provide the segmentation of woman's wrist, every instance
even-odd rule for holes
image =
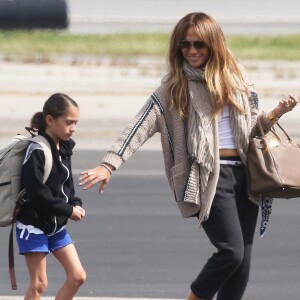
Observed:
[[[110,174],[111,176],[112,174],[112,173],[114,170],[113,166],[109,165],[111,164],[105,163],[101,163],[101,167],[102,165]]]
[[[275,117],[279,119],[283,114],[284,113],[280,113],[279,114],[278,109],[274,108],[276,109],[273,109],[273,114],[274,112]]]
[[[279,120],[282,115],[278,114],[275,110],[275,109],[273,110],[267,114],[267,118],[273,123],[275,123]]]

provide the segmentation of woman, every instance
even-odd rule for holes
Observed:
[[[191,285],[191,290],[187,297],[188,300],[212,299],[216,293],[218,300],[235,300],[242,299],[249,276],[252,245],[258,211],[258,199],[248,196],[248,185],[246,173],[247,150],[250,137],[258,133],[256,125],[258,114],[258,99],[256,94],[247,83],[244,73],[228,49],[221,29],[214,19],[203,13],[191,13],[182,18],[175,27],[171,36],[168,59],[169,65],[168,74],[163,80],[161,86],[156,90],[105,156],[101,165],[93,169],[82,172],[81,183],[87,189],[101,181],[100,192],[104,190],[113,171],[117,169],[148,139],[156,132],[160,132],[166,173],[173,194],[183,217],[197,216],[210,241],[218,250],[207,262],[198,276]],[[298,101],[293,95],[282,100],[270,113],[262,113],[261,118],[265,132],[285,113],[293,109]]]
[[[49,177],[46,182],[43,182],[44,173],[45,155],[43,148],[37,143],[33,142],[28,146],[22,168],[21,177],[22,185],[25,189],[27,202],[22,207],[17,217],[16,232],[20,255],[24,254],[30,277],[30,282],[24,300],[39,300],[47,288],[46,257],[48,253],[52,253],[64,269],[67,278],[57,293],[55,300],[72,300],[79,288],[85,282],[86,276],[72,240],[65,227],[68,219],[79,221],[85,217],[85,211],[82,207],[82,200],[75,196],[70,159],[75,142],[71,138],[76,129],[76,125],[79,115],[79,109],[77,103],[66,95],[58,93],[51,96],[45,103],[42,112],[35,113],[31,120],[31,129],[36,131],[47,140],[51,148],[52,159],[53,163]]]

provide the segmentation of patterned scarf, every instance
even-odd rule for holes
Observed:
[[[214,148],[218,145],[214,145],[214,134],[213,125],[214,119],[212,118],[213,108],[213,101],[212,97],[208,91],[206,86],[203,82],[203,78],[204,70],[191,67],[189,63],[184,62],[183,68],[188,81],[188,85],[190,98],[190,103],[187,128],[188,128],[188,149],[190,157],[199,164],[200,170],[200,181],[201,191],[204,191],[213,168],[214,156]],[[248,145],[249,135],[251,123],[250,109],[248,99],[244,94],[237,92],[235,96],[237,102],[246,112],[246,117],[236,109],[230,108],[230,114],[231,126],[237,148],[243,162],[246,162],[246,156]]]

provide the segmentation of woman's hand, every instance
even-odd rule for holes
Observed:
[[[79,174],[83,175],[79,178],[80,182],[79,185],[84,186],[84,189],[89,189],[96,184],[100,182],[101,182],[101,184],[99,188],[99,192],[102,193],[108,183],[110,179],[112,170],[113,170],[111,166],[110,167],[111,172],[107,169],[109,164],[105,164],[105,166],[101,165],[93,169],[84,171]]]
[[[281,100],[277,106],[273,110],[274,115],[279,118],[280,117],[284,114],[292,110],[298,104],[298,100],[295,95],[289,95],[289,97],[287,97]]]

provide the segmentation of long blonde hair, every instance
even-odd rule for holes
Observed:
[[[189,103],[188,84],[183,69],[184,56],[178,46],[178,43],[185,38],[188,29],[191,27],[199,34],[199,39],[205,42],[209,49],[209,58],[205,66],[204,76],[204,80],[207,87],[214,100],[213,107],[213,115],[216,115],[227,102],[236,107],[241,113],[245,113],[243,109],[236,103],[234,95],[237,90],[241,92],[247,92],[247,86],[243,79],[241,71],[236,61],[230,51],[227,47],[224,35],[218,23],[211,17],[203,13],[190,13],[184,17],[178,22],[173,31],[171,36],[168,57],[168,73],[164,80],[167,84],[169,97],[171,100],[170,106],[178,112],[181,118],[187,118]]]

